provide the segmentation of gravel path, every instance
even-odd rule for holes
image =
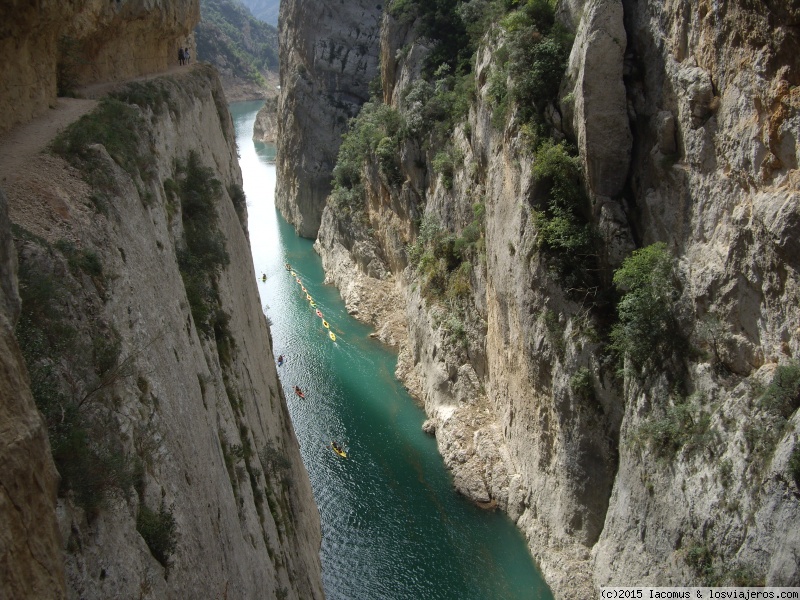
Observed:
[[[35,156],[43,150],[57,134],[70,124],[89,112],[97,105],[98,99],[113,90],[123,86],[132,81],[141,81],[194,68],[193,64],[189,67],[174,66],[166,71],[148,75],[127,81],[95,84],[81,88],[77,92],[78,98],[58,98],[56,106],[32,121],[15,127],[0,138],[0,187],[12,186],[19,175],[21,166],[36,160]]]
[[[165,71],[126,81],[95,84],[76,90],[80,98],[58,98],[56,106],[30,122],[16,126],[0,137],[0,186],[8,197],[9,215],[12,222],[49,241],[74,238],[78,223],[89,224],[93,214],[84,205],[91,191],[80,175],[61,158],[44,151],[59,132],[95,108],[103,95],[132,81],[141,81],[192,69],[176,65]]]

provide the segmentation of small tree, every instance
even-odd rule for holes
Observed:
[[[667,361],[685,344],[678,325],[674,306],[679,294],[674,274],[673,261],[664,243],[659,242],[633,252],[615,273],[613,279],[615,286],[624,294],[617,307],[619,322],[613,326],[611,334],[612,346],[621,360],[627,359],[638,368]]]

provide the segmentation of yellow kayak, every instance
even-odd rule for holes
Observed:
[[[347,458],[347,454],[346,451],[339,446],[335,442],[331,441],[331,447],[336,454],[343,458]]]
[[[327,321],[323,319],[322,323],[325,328],[329,328],[329,325]]]
[[[329,331],[329,336],[332,341],[336,341],[336,337],[334,333],[331,331]]]

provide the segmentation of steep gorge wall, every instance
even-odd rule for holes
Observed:
[[[798,178],[797,11],[780,3],[575,1],[559,3],[559,15],[576,33],[557,108],[548,113],[555,130],[576,143],[591,204],[591,219],[602,241],[597,256],[607,294],[612,288],[610,275],[633,249],[662,240],[677,261],[678,285],[674,306],[694,352],[681,357],[678,377],[653,369],[643,377],[630,367],[619,377],[603,341],[613,317],[592,292],[578,296],[561,286],[539,246],[535,212],[538,187],[524,131],[496,126],[491,85],[497,41],[479,51],[475,67],[476,93],[467,121],[453,132],[454,155],[460,157],[449,182],[431,168],[432,153],[411,142],[401,142],[397,158],[401,178],[389,179],[378,156],[369,156],[364,171],[364,208],[357,218],[328,203],[316,243],[330,281],[339,286],[351,312],[383,328],[382,339],[400,346],[398,373],[424,404],[440,449],[461,492],[486,505],[499,505],[517,522],[558,598],[585,598],[598,585],[731,583],[798,585],[798,484],[788,463],[797,450],[798,413],[776,419],[761,397],[780,368],[795,366],[798,349],[798,252],[793,252],[800,209]],[[406,245],[414,242],[423,213],[457,236],[468,228],[477,204],[485,206],[485,257],[471,262],[469,307],[458,314],[424,296],[422,277],[409,267]],[[414,108],[403,100],[418,76],[430,42],[415,39],[414,29],[383,17],[381,59],[384,100],[408,120]],[[665,442],[672,450],[659,450],[654,427],[673,426],[682,410],[690,417],[679,428],[697,432]],[[386,310],[387,305],[405,305],[405,311]]]
[[[63,471],[57,511],[70,598],[103,598],[115,596],[150,598],[249,597],[322,598],[319,518],[273,362],[269,329],[261,309],[246,232],[246,214],[232,124],[216,73],[200,66],[173,77],[164,77],[120,91],[112,115],[116,127],[125,118],[134,132],[123,149],[101,133],[101,145],[61,146],[64,157],[43,155],[7,183],[10,219],[15,226],[26,327],[22,345],[43,344],[44,350],[28,366],[40,388],[38,400],[57,442],[56,465]],[[79,446],[63,444],[53,402],[60,403]],[[195,228],[210,226],[202,251],[187,242]],[[97,459],[110,468],[88,483],[80,474],[98,468]],[[54,346],[35,334],[41,328],[61,332]],[[203,268],[203,252],[217,253],[218,267]],[[87,118],[103,126],[104,103]],[[81,430],[94,437],[90,446],[80,446]],[[201,224],[191,219],[201,210],[212,210]],[[210,198],[211,208],[198,206],[199,198]]]
[[[3,80],[0,84],[0,133],[19,123],[26,122],[55,104],[59,86],[69,88],[96,82],[125,80],[135,76],[163,71],[177,60],[177,46],[193,45],[190,41],[191,32],[199,19],[199,0],[125,0],[109,2],[102,0],[66,0],[53,3],[7,2],[0,6],[0,53],[5,61]]]
[[[64,598],[66,594],[63,564],[55,512],[58,477],[51,456],[46,427],[32,398],[24,362],[12,330],[19,316],[20,304],[18,293],[16,252],[12,240],[6,197],[0,189],[0,326],[0,397],[4,398],[0,406],[0,509],[3,535],[0,541],[0,588],[6,596],[17,598]]]
[[[278,136],[276,206],[302,237],[316,238],[325,201],[331,189],[330,181],[342,135],[346,130],[349,121],[369,97],[369,83],[378,75],[378,44],[382,8],[380,3],[358,0],[343,3],[330,0],[289,0],[281,3],[279,28],[280,36],[280,84]]]

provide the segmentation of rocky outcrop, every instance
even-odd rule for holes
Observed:
[[[458,490],[482,504],[504,508],[525,534],[544,575],[558,598],[588,598],[600,585],[799,584],[796,556],[800,550],[797,462],[800,458],[796,382],[788,393],[793,399],[779,416],[763,395],[784,373],[798,373],[800,254],[793,252],[800,217],[798,64],[797,11],[779,2],[654,2],[571,0],[559,3],[558,17],[576,34],[558,104],[545,111],[550,128],[577,146],[598,239],[596,288],[565,287],[541,247],[537,210],[542,210],[529,131],[515,127],[513,114],[501,130],[493,119],[498,95],[491,87],[502,35],[480,49],[475,64],[475,96],[465,122],[456,125],[449,140],[452,174],[442,175],[442,155],[407,140],[397,144],[399,177],[387,178],[385,155],[367,154],[362,175],[365,194],[362,212],[338,215],[333,202],[325,208],[317,243],[327,274],[342,290],[354,315],[371,304],[364,291],[390,289],[403,301],[407,336],[401,336],[398,372],[427,409],[426,431],[433,432]],[[612,274],[633,248],[663,241],[676,263],[677,281],[671,301],[679,327],[674,336],[687,338],[690,351],[651,370],[619,369],[609,351],[608,331],[614,319]],[[486,215],[468,273],[466,300],[425,293],[427,274],[443,256],[426,256],[422,270],[407,267],[422,215],[457,241],[471,225],[476,204]],[[414,39],[414,27],[385,18],[380,51],[384,98],[408,124],[416,117],[409,95],[428,49]],[[364,310],[368,320],[383,322],[389,317]]]
[[[573,46],[564,85],[566,91],[565,112],[570,131],[576,139],[585,172],[586,185],[594,195],[611,199],[620,194],[627,179],[632,140],[628,123],[626,89],[623,80],[623,60],[626,47],[626,34],[623,23],[623,8],[621,0],[611,2],[601,1],[585,3]]]
[[[0,537],[0,586],[4,596],[23,599],[46,598],[65,598],[66,594],[60,537],[55,517],[56,494],[58,475],[54,467],[45,426],[32,398],[25,365],[13,333],[20,307],[17,286],[16,252],[12,242],[5,195],[0,191],[0,334],[0,521],[3,533]]]
[[[277,103],[277,96],[266,100],[264,106],[258,111],[254,125],[253,132],[253,139],[262,143],[275,144],[277,139],[278,126]]]
[[[378,44],[382,7],[380,3],[358,0],[345,3],[329,0],[287,0],[280,7],[280,83],[277,167],[276,206],[302,237],[316,238],[326,198],[331,189],[331,175],[341,140],[349,121],[369,97],[369,84],[378,74]]]
[[[705,447],[705,457],[684,449],[668,467],[629,444],[620,443],[620,464],[603,534],[594,551],[596,583],[619,582],[631,577],[656,584],[696,581],[697,569],[686,565],[699,553],[708,552],[708,569],[722,580],[734,570],[771,585],[797,585],[800,576],[795,559],[800,539],[795,533],[798,514],[796,482],[787,476],[787,460],[797,444],[798,413],[772,424],[758,390],[771,382],[779,365],[795,364],[800,339],[797,327],[798,256],[784,252],[786,240],[796,232],[800,204],[797,129],[800,124],[798,41],[793,32],[799,13],[776,3],[681,4],[626,6],[626,25],[640,68],[632,72],[628,88],[637,125],[633,158],[633,198],[640,216],[637,226],[645,243],[664,239],[679,257],[684,300],[691,308],[695,326],[694,343],[711,355],[689,361],[688,388],[710,417],[707,434],[718,438]],[[633,439],[652,415],[648,406],[663,390],[657,385],[628,387],[622,440]],[[772,529],[775,519],[785,519],[783,528]]]
[[[128,0],[124,2],[108,2],[104,0],[68,0],[63,2],[41,4],[5,3],[0,9],[0,53],[5,61],[4,76],[0,86],[0,133],[18,123],[24,123],[54,105],[57,94],[73,93],[76,86],[103,81],[120,81],[139,75],[164,71],[177,60],[177,47],[190,46],[195,56],[191,32],[199,18],[199,0]]]
[[[22,273],[53,286],[60,302],[49,311],[29,313],[28,327],[35,332],[40,319],[75,334],[32,358],[37,379],[61,387],[56,398],[72,415],[66,425],[95,436],[87,452],[61,450],[55,459],[63,471],[58,513],[70,597],[250,597],[321,598],[320,523],[274,364],[263,357],[271,354],[271,336],[260,305],[246,231],[246,213],[231,121],[218,79],[210,68],[199,67],[147,83],[153,97],[119,89],[115,119],[132,118],[138,141],[124,148],[94,144],[73,153],[62,148],[63,157],[44,156],[7,182],[11,220],[19,227],[16,239]],[[206,272],[186,240],[194,227],[210,227],[203,252],[216,252],[220,266]],[[190,220],[202,196],[210,193],[213,209],[200,225]],[[104,479],[86,481],[75,474],[76,460],[94,470],[105,464]],[[38,398],[49,423],[53,418],[51,388]],[[99,112],[88,116],[96,123],[103,119]],[[187,185],[194,185],[191,198],[183,191]]]

